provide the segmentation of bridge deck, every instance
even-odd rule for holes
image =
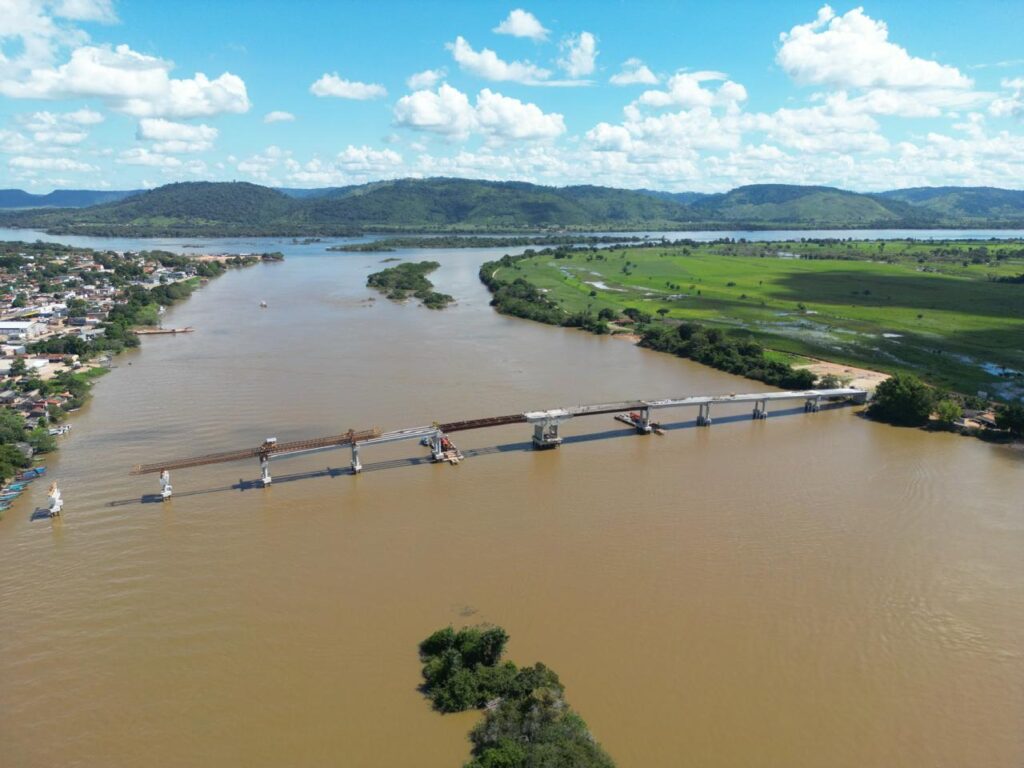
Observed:
[[[267,443],[259,447],[134,466],[131,474],[143,474],[258,458],[293,455],[353,445],[362,446],[431,436],[438,432],[447,433],[522,423],[545,423],[577,417],[617,413],[639,410],[735,403],[754,403],[766,401],[805,400],[834,397],[848,397],[863,403],[867,397],[867,391],[853,388],[835,388],[814,390],[695,396],[654,400],[632,400],[595,404],[583,404],[564,408],[450,422],[383,432],[376,428],[357,432],[352,430],[340,435],[280,443]]]

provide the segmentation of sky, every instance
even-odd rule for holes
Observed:
[[[56,188],[133,189],[186,180],[237,180],[284,187],[338,186],[388,178],[442,176],[709,192],[752,183],[824,184],[861,191],[940,185],[1024,186],[1024,1],[909,0],[827,5],[820,2],[671,2],[579,1],[503,3],[488,0],[339,2],[248,0],[0,0],[0,186],[43,192]]]

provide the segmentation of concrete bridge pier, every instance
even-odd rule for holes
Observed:
[[[644,408],[640,410],[640,421],[636,425],[637,431],[642,434],[649,434],[652,430],[650,418],[651,414],[650,408]]]
[[[762,400],[755,402],[752,417],[754,420],[765,419],[767,418],[767,400]]]
[[[272,484],[272,478],[270,472],[270,462],[268,456],[265,455],[260,457],[261,476],[260,481],[263,487],[266,488]]]
[[[805,412],[814,413],[818,412],[820,409],[821,396],[814,396],[816,397],[809,398],[805,401],[804,410]]]
[[[360,460],[359,447],[357,442],[353,442],[351,448],[351,469],[353,474],[359,474],[362,470],[362,466]]]
[[[699,403],[699,410],[696,422],[697,426],[712,426],[713,421],[710,415],[710,403]]]
[[[560,422],[556,421],[543,421],[534,424],[533,444],[536,449],[549,449],[554,448],[561,444],[562,440],[559,434],[559,428]]]
[[[161,500],[164,501],[170,499],[173,493],[169,471],[163,470],[160,475],[161,494]]]

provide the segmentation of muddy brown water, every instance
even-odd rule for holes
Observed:
[[[66,498],[65,517],[53,523],[28,521],[46,491],[40,482],[0,522],[0,766],[458,766],[467,758],[474,714],[437,716],[418,692],[417,641],[446,623],[498,622],[510,632],[509,658],[524,664],[542,660],[561,674],[570,700],[620,766],[1020,766],[1024,760],[1024,457],[971,439],[890,428],[863,421],[851,409],[773,414],[765,423],[722,409],[711,429],[694,428],[692,411],[675,412],[666,436],[639,437],[605,415],[566,425],[567,443],[554,452],[531,452],[526,425],[458,434],[466,460],[458,467],[431,465],[415,442],[365,449],[361,477],[347,475],[348,453],[337,450],[273,463],[274,486],[255,490],[255,462],[175,472],[173,501],[146,504],[157,478],[128,476],[134,463],[376,426],[386,429],[602,400],[758,390],[757,384],[614,340],[497,316],[476,277],[481,251],[428,252],[443,264],[434,282],[460,302],[442,313],[371,298],[364,275],[380,266],[380,254],[327,254],[317,245],[292,249],[288,262],[228,273],[167,314],[166,323],[197,328],[192,335],[144,338],[142,350],[119,358],[49,465]]]

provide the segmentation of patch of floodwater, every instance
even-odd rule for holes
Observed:
[[[586,284],[598,289],[603,290],[609,291],[622,292],[627,289],[611,287],[606,284],[602,281],[586,281]]]
[[[987,362],[979,363],[979,367],[987,373],[991,375],[1002,377],[1014,377],[1024,375],[1024,372],[999,365],[995,363]]]
[[[890,339],[896,339],[903,338],[903,334],[890,332],[886,332],[881,334],[883,338]]]

